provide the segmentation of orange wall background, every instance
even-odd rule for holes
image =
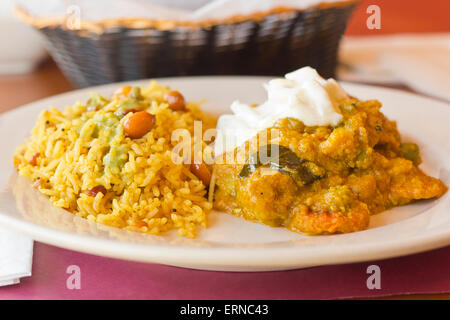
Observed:
[[[347,35],[373,35],[414,32],[450,32],[450,0],[362,0],[354,12],[348,26]],[[370,14],[366,13],[366,8],[371,5],[379,5],[381,14],[381,29],[377,30],[369,30],[366,25],[366,21]]]

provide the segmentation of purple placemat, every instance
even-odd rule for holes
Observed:
[[[139,263],[90,255],[63,249],[35,242],[33,277],[23,279],[19,285],[0,288],[0,299],[326,299],[356,297],[368,297],[415,293],[437,293],[450,292],[450,246],[444,248],[410,256],[373,262],[317,267],[291,271],[252,273],[242,273],[199,271],[160,265]],[[367,270],[370,265],[379,265],[381,289],[367,289],[367,279],[375,274],[368,274]],[[369,284],[376,284],[376,280],[372,277]]]

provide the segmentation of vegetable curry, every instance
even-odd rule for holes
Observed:
[[[249,141],[232,151],[232,162],[216,161],[214,170],[216,186],[215,191],[215,207],[246,219],[259,222],[271,226],[283,226],[293,231],[311,234],[325,234],[355,232],[367,228],[371,214],[379,213],[392,207],[409,203],[415,200],[442,196],[448,188],[438,179],[428,176],[418,168],[420,161],[419,149],[416,144],[402,142],[395,122],[387,119],[380,111],[381,104],[377,100],[361,101],[351,98],[343,101],[338,105],[343,117],[338,126],[305,126],[301,121],[291,118],[280,119],[272,128],[259,132],[255,138],[256,144]],[[248,156],[243,163],[238,160],[237,154],[243,150]],[[277,135],[270,134],[277,129]],[[272,154],[270,149],[279,151]],[[267,155],[263,160],[261,154]]]

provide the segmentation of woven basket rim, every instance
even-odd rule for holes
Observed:
[[[100,34],[105,33],[112,28],[145,29],[149,28],[161,30],[169,30],[177,28],[187,28],[191,29],[208,28],[220,25],[226,25],[242,23],[248,21],[258,22],[273,14],[283,15],[302,12],[313,9],[323,9],[347,7],[355,4],[362,0],[337,0],[333,2],[323,2],[301,9],[279,6],[267,11],[261,11],[250,14],[242,15],[236,15],[223,19],[206,19],[198,21],[180,21],[159,19],[139,18],[130,18],[108,19],[92,22],[94,21],[81,20],[79,28],[75,29],[71,29],[67,23],[67,17],[65,16],[50,18],[38,18],[33,16],[24,9],[17,5],[15,8],[15,14],[22,20],[28,24],[38,29],[51,27],[55,28],[58,27],[79,32],[92,32]]]

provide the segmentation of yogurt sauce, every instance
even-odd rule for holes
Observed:
[[[214,146],[214,152],[216,156],[240,146],[253,137],[260,131],[271,127],[279,120],[288,117],[298,119],[308,126],[336,126],[342,118],[338,106],[340,100],[348,98],[347,92],[333,79],[324,80],[312,67],[304,67],[293,72],[286,74],[285,78],[273,79],[264,85],[268,96],[267,101],[260,105],[255,107],[237,101],[233,102],[230,108],[233,114],[222,115],[219,119],[217,125],[217,135]]]

